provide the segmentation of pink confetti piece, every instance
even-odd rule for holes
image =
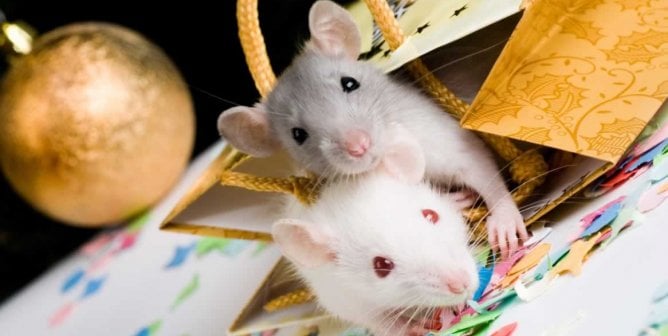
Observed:
[[[607,230],[597,239],[596,244],[598,244],[606,240],[612,236],[612,230]]]
[[[62,324],[71,314],[75,307],[74,303],[66,303],[66,304],[57,310],[49,319],[49,326],[52,327],[56,327]]]
[[[505,277],[508,272],[512,267],[514,265],[525,255],[528,249],[523,247],[517,251],[512,255],[510,259],[497,263],[494,269],[494,272],[488,288],[495,288],[498,283]]]
[[[516,329],[518,324],[516,321],[512,323],[504,326],[499,329],[491,334],[491,336],[512,336]]]
[[[99,258],[92,262],[88,268],[88,272],[91,273],[98,273],[104,271],[114,258],[114,254],[110,253],[107,253]]]
[[[637,208],[641,213],[645,213],[650,211],[654,209],[660,205],[668,196],[668,192],[660,193],[662,185],[656,185],[652,186],[647,190],[643,193],[638,202]]]
[[[105,248],[112,239],[112,234],[108,233],[103,233],[96,238],[87,243],[81,247],[80,252],[87,256],[92,256],[98,254],[101,250]]]
[[[113,252],[116,253],[127,250],[134,246],[135,243],[137,239],[137,234],[133,233],[121,232],[117,237],[118,242],[118,246],[115,248]]]

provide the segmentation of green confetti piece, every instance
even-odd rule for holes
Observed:
[[[162,320],[158,320],[154,322],[148,327],[149,335],[154,335],[160,328],[162,324]]]
[[[491,306],[497,303],[502,302],[509,298],[516,296],[516,293],[513,287],[510,287],[494,297],[487,300],[480,304],[474,301],[470,300],[468,302],[469,306],[479,313],[484,311]]]
[[[141,214],[136,217],[128,224],[126,228],[127,232],[136,232],[140,230],[148,221],[149,215],[148,217],[148,212],[146,212]]]
[[[261,254],[263,251],[267,249],[267,248],[270,244],[269,243],[260,241],[261,242],[258,242],[255,249],[252,253],[252,257],[255,257]]]
[[[634,142],[634,144],[640,142],[653,134],[658,130],[668,123],[668,114],[664,108],[663,111],[657,112],[653,118],[649,121],[641,133],[638,137]]]
[[[220,252],[224,252],[226,247],[230,244],[231,240],[222,238],[205,237],[201,239],[197,242],[196,249],[196,253],[197,257],[202,257],[212,252],[212,251],[219,250]]]
[[[658,335],[661,336],[668,336],[668,324],[661,326],[659,330],[658,331]]]
[[[475,330],[470,336],[485,336],[489,335],[489,332],[491,328],[492,323],[491,322],[481,326],[481,327]]]
[[[474,252],[474,256],[476,256],[476,263],[479,265],[487,265],[488,260],[491,250],[488,246],[484,245],[477,248]]]
[[[180,292],[171,307],[172,311],[173,310],[180,305],[187,299],[194,294],[199,287],[199,274],[194,274],[192,279]]]
[[[502,314],[502,310],[495,310],[483,314],[472,316],[467,316],[463,317],[461,321],[444,332],[436,335],[448,335],[460,333],[463,331],[467,331],[474,328],[482,326],[491,322],[495,320]]]

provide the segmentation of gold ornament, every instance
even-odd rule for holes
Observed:
[[[58,28],[36,39],[26,55],[14,57],[0,88],[0,164],[12,186],[36,208],[57,219],[79,226],[99,226],[116,223],[146,208],[163,196],[177,180],[188,162],[194,139],[194,119],[193,106],[187,87],[175,66],[160,49],[133,31],[119,26],[102,23],[79,23]]]

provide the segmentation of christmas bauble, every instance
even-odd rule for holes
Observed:
[[[160,49],[135,32],[116,25],[101,23],[81,23],[62,27],[45,34],[35,40],[30,53],[14,59],[0,86],[0,164],[12,186],[35,207],[54,218],[76,225],[97,226],[116,223],[148,207],[164,195],[176,181],[186,166],[192,149],[194,137],[194,116],[192,103],[187,87],[175,66]]]

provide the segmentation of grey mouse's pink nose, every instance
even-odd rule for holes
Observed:
[[[470,276],[463,270],[455,270],[444,274],[441,278],[441,282],[443,287],[454,294],[461,294],[468,290],[471,285]]]
[[[371,140],[369,136],[366,132],[359,130],[354,130],[347,132],[344,136],[344,142],[343,144],[348,154],[354,157],[362,157],[366,153],[369,148],[371,144]]]

